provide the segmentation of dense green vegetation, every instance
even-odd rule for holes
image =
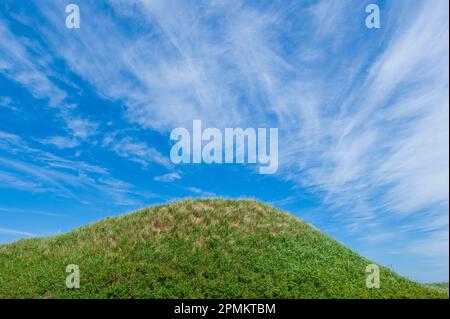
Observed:
[[[447,294],[423,286],[400,276],[381,266],[381,289],[367,289],[365,268],[371,262],[293,216],[252,200],[189,200],[168,205],[150,207],[134,213],[104,220],[61,235],[45,238],[26,239],[7,245],[0,246],[0,297],[5,298],[447,298]],[[79,289],[68,289],[65,285],[67,264],[77,264],[80,268],[81,285]]]
[[[449,293],[449,284],[447,283],[431,283],[429,284],[425,284],[426,287],[437,290],[438,291],[444,293]]]

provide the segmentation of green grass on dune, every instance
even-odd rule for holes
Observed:
[[[449,293],[449,283],[431,283],[429,284],[425,284],[426,287],[437,290],[438,291],[444,293]]]
[[[400,276],[381,266],[381,289],[367,289],[365,267],[371,262],[293,216],[252,200],[212,200],[189,200],[168,205],[150,207],[134,213],[108,219],[77,229],[66,234],[46,238],[26,239],[7,245],[0,246],[0,297],[5,298],[447,298],[447,294],[428,288]],[[65,287],[66,269],[67,264],[76,264],[80,267],[81,288],[69,289]]]

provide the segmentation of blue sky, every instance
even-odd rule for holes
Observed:
[[[87,223],[149,205],[189,197],[252,197],[271,203],[300,217],[367,257],[390,267],[404,275],[419,281],[448,281],[449,219],[449,179],[448,0],[344,1],[339,0],[291,1],[189,1],[159,0],[103,1],[73,0],[80,7],[81,29],[67,29],[65,25],[67,1],[19,1],[3,0],[0,4],[0,241],[6,243],[20,238],[64,232]],[[170,131],[177,127],[191,128],[193,119],[201,119],[204,127],[275,127],[279,129],[279,169],[275,175],[260,175],[255,164],[215,165],[195,164],[175,165],[170,160]],[[381,29],[368,29],[365,25],[365,6],[374,2],[381,8]]]

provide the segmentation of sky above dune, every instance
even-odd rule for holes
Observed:
[[[344,1],[340,0],[210,1],[139,0],[71,1],[80,7],[80,29],[66,28],[66,1],[21,1],[3,0],[0,4],[0,242],[6,243],[21,238],[56,234],[90,222],[145,206],[190,197],[257,198],[296,215],[367,257],[375,260],[410,278],[425,282],[448,281],[449,221],[449,49],[448,0]],[[279,168],[274,175],[260,175],[255,164],[174,164],[170,159],[170,132],[177,127],[192,129],[193,120],[199,119],[204,127],[279,128]],[[381,29],[367,29],[365,8],[371,2],[380,7]]]

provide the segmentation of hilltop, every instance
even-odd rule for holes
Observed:
[[[107,219],[53,237],[25,239],[0,247],[0,298],[7,298],[448,298],[447,294],[428,288],[398,275],[385,267],[381,267],[381,289],[367,289],[365,268],[371,262],[294,216],[253,200],[233,200],[209,199],[205,200],[190,200],[146,208],[133,213]],[[66,268],[71,263],[80,267],[80,289],[69,289],[65,286]]]

